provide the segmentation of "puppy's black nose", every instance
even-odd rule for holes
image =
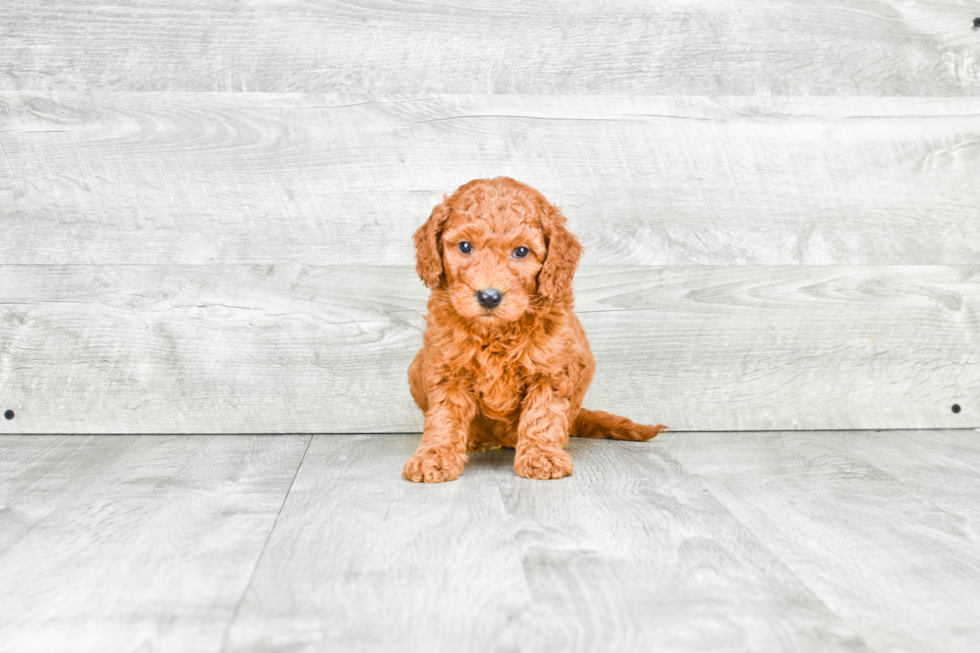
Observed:
[[[485,289],[476,293],[476,297],[479,304],[483,307],[489,309],[497,307],[502,300],[503,295],[499,290],[493,289]]]

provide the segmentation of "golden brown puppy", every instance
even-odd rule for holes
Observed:
[[[431,292],[423,346],[408,370],[413,399],[425,415],[423,440],[404,468],[403,477],[414,482],[440,482],[458,479],[467,461],[467,451],[514,447],[516,473],[524,478],[555,479],[571,475],[574,463],[563,449],[570,436],[648,441],[667,427],[639,425],[625,418],[580,408],[596,365],[583,328],[573,311],[572,279],[583,248],[566,228],[564,216],[536,190],[512,179],[502,177],[466,183],[435,208],[427,222],[415,233],[417,272]]]

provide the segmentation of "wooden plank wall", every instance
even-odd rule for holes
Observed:
[[[14,410],[0,432],[367,432],[420,430],[422,420],[409,395],[404,371],[421,341],[426,292],[413,273],[411,235],[444,193],[475,177],[506,175],[528,182],[562,207],[587,250],[576,284],[578,307],[600,365],[586,405],[688,430],[980,427],[980,32],[972,29],[980,2],[780,2],[546,0],[538,3],[356,0],[351,2],[87,2],[6,0],[0,13],[0,411]]]

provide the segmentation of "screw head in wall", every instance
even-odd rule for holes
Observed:
[[[961,408],[959,404],[953,404],[952,407],[952,411],[953,413],[957,413],[961,412]]]
[[[15,414],[13,410],[6,410],[4,414],[4,416],[7,420],[11,420],[14,418]]]

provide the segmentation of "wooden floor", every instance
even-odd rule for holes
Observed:
[[[974,430],[913,431],[669,433],[649,443],[574,441],[569,447],[577,463],[574,477],[556,482],[527,481],[512,474],[513,451],[475,454],[460,481],[433,487],[402,481],[400,468],[418,441],[416,435],[162,436],[1,436],[0,447],[0,650],[7,652],[238,651],[980,651],[980,435]]]

